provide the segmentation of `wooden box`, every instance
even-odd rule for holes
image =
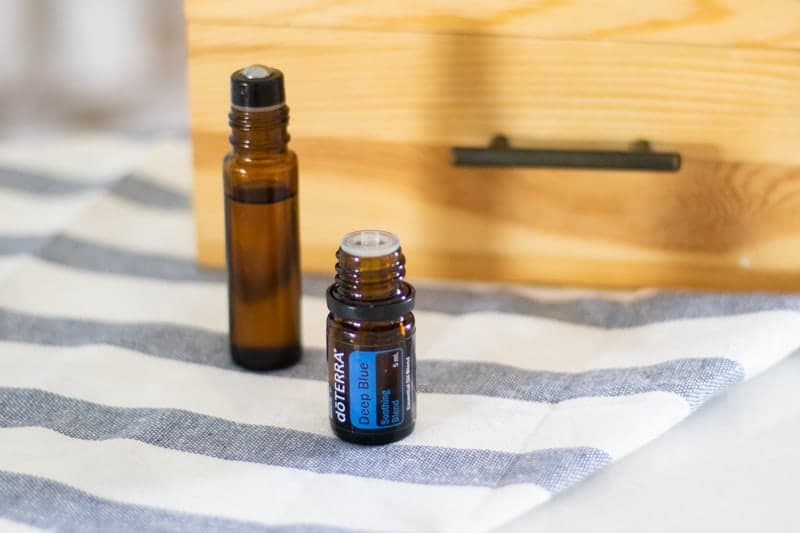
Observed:
[[[202,264],[224,265],[221,164],[227,146],[228,75],[237,68],[257,61],[279,67],[286,73],[292,144],[300,159],[303,270],[331,273],[339,237],[352,229],[377,226],[400,234],[412,276],[510,280],[604,286],[681,286],[741,289],[800,289],[800,4],[792,0],[707,2],[678,0],[597,2],[586,0],[521,2],[509,0],[405,2],[355,0],[279,2],[186,0],[198,255]],[[471,168],[451,165],[450,146],[485,146],[495,133],[504,133],[518,147],[623,149],[634,139],[648,139],[655,149],[680,152],[684,167],[677,173],[596,170]]]

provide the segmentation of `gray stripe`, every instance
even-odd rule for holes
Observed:
[[[185,192],[173,189],[159,184],[134,174],[130,174],[116,180],[110,180],[106,182],[84,182],[72,180],[68,178],[38,174],[27,171],[5,167],[0,167],[0,187],[42,196],[65,196],[83,193],[89,191],[108,188],[110,193],[130,201],[157,208],[186,210],[190,208],[191,204],[189,197]]]
[[[187,210],[192,206],[189,197],[185,192],[166,187],[134,174],[130,174],[118,179],[105,182],[81,182],[62,177],[49,176],[12,168],[0,167],[0,187],[42,196],[68,196],[101,189],[108,188],[110,193],[130,201],[157,208],[168,209]]]
[[[729,359],[697,357],[670,361],[643,367],[601,369],[575,373],[535,371],[486,362],[423,360],[418,361],[418,388],[421,392],[455,394],[471,394],[539,402],[556,403],[574,398],[599,396],[612,397],[659,391],[678,394],[694,409],[714,395],[743,379],[744,371],[738,363]],[[229,356],[227,335],[184,326],[144,323],[130,324],[42,317],[0,309],[0,339],[12,341],[61,346],[76,346],[92,344],[108,344],[163,358],[237,370]],[[287,369],[276,371],[270,375],[325,381],[327,377],[325,353],[318,349],[306,349],[300,363]]]
[[[639,367],[599,369],[576,373],[532,371],[491,363],[467,363],[455,361],[425,361],[419,363],[419,374],[426,377],[420,381],[419,391],[449,394],[472,394],[539,402],[556,403],[572,399],[588,397],[617,397],[658,391],[672,393],[684,398],[692,409],[696,409],[710,398],[743,380],[745,371],[737,361],[721,358],[689,358],[669,361],[649,366]]]
[[[532,483],[556,493],[588,476],[610,462],[610,457],[602,450],[582,447],[541,450],[522,454],[495,451],[407,445],[363,446],[346,443],[332,436],[328,437],[278,427],[238,423],[176,409],[116,408],[73,399],[38,390],[0,388],[0,427],[44,427],[74,438],[90,440],[130,439],[156,446],[228,460],[243,461],[328,474],[338,474],[418,484],[499,487],[514,484]],[[273,409],[288,408],[274,404]]]
[[[35,252],[44,246],[48,239],[46,236],[0,236],[0,256],[7,255],[30,254]]]
[[[542,301],[503,291],[497,291],[489,294],[455,290],[423,288],[417,290],[418,308],[452,314],[492,311],[542,317],[571,323],[611,329],[635,327],[664,321],[739,315],[749,313],[778,310],[789,310],[800,311],[800,295],[789,295],[750,293],[735,294],[682,291],[663,292],[629,302],[617,302],[599,298],[583,298],[567,301]]]
[[[132,202],[143,204],[148,206],[165,209],[188,210],[191,206],[189,196],[184,192],[166,187],[143,178],[135,174],[130,174],[113,184],[110,188],[111,193]]]
[[[21,313],[0,308],[0,340],[59,346],[80,346],[94,344],[108,344],[163,358],[189,362],[221,368],[237,369],[230,360],[227,335],[196,328],[168,324],[148,323],[123,323],[57,318]],[[312,358],[305,357],[303,364]],[[323,369],[319,376],[325,375]]]
[[[485,292],[426,286],[417,289],[417,309],[458,315],[476,312],[492,311],[542,317],[572,323],[608,328],[623,328],[670,320],[725,316],[773,310],[789,310],[800,311],[800,295],[749,293],[730,294],[683,291],[663,292],[629,302],[618,302],[597,298],[583,298],[566,301],[542,301],[501,290]],[[42,259],[61,265],[83,270],[180,282],[202,282],[225,283],[225,271],[199,267],[193,260],[168,257],[124,250],[66,236],[58,236],[47,243],[40,252]],[[309,296],[324,297],[324,291],[333,279],[329,276],[311,274],[303,277],[303,293]]]
[[[36,255],[43,260],[63,266],[95,272],[152,278],[177,282],[224,282],[225,275],[224,271],[201,268],[195,261],[130,251],[94,243],[81,239],[64,235],[54,236]]]
[[[55,196],[76,194],[99,188],[103,184],[89,183],[37,174],[27,171],[5,167],[0,167],[0,187],[43,196]]]
[[[596,297],[579,298],[572,300],[557,301],[539,300],[504,290],[478,291],[427,286],[417,286],[416,309],[458,315],[480,312],[495,312],[542,317],[569,323],[612,329],[636,327],[665,321],[713,317],[733,316],[758,312],[783,310],[800,311],[800,294],[756,293],[718,293],[694,291],[669,290],[628,302],[618,302]],[[322,297],[333,276],[306,275],[303,280],[303,294]]]
[[[0,517],[44,529],[71,532],[99,532],[115,531],[139,533],[143,531],[173,533],[189,531],[226,532],[244,532],[254,531],[300,533],[353,531],[343,529],[301,524],[269,527],[254,523],[161,509],[139,505],[122,503],[95,496],[65,484],[40,477],[4,471],[0,471]]]

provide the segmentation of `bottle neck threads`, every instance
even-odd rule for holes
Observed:
[[[404,281],[405,273],[405,257],[399,248],[386,255],[375,257],[362,257],[351,255],[340,248],[337,252],[336,274],[332,292],[337,299],[346,302],[360,303],[377,302],[385,302],[404,298],[407,292]]]
[[[235,152],[253,157],[286,152],[290,137],[288,132],[289,110],[287,105],[280,105],[272,108],[258,109],[248,109],[232,107],[229,116],[229,124],[231,128],[230,142]]]

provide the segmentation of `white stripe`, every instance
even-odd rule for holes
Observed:
[[[135,170],[137,174],[142,175],[148,180],[171,188],[190,193],[192,189],[192,167],[191,146],[188,140],[184,138],[166,138],[159,141],[148,150],[147,155],[137,162]],[[220,191],[222,186],[222,158],[224,154],[220,154]],[[187,218],[192,218],[187,213]]]
[[[630,302],[652,296],[661,291],[656,289],[619,290],[561,287],[534,286],[503,282],[498,282],[432,279],[421,279],[415,278],[414,283],[418,290],[429,286],[435,288],[449,288],[455,290],[469,290],[474,292],[487,294],[499,291],[506,291],[530,298],[548,302],[567,301],[579,299],[600,299],[618,302]]]
[[[4,278],[14,272],[26,261],[26,257],[22,255],[15,255],[13,256],[0,256],[0,284],[2,284]]]
[[[137,279],[76,270],[47,263],[37,258],[29,258],[24,266],[6,278],[0,291],[0,305],[17,310],[44,315],[112,321],[163,322],[199,327],[217,331],[225,331],[227,322],[227,307],[225,287],[221,284],[197,283],[172,283],[147,279]]]
[[[650,288],[633,290],[616,290],[588,289],[565,287],[532,287],[509,284],[506,289],[517,294],[530,298],[545,301],[569,301],[581,299],[599,299],[617,302],[632,302],[653,296],[662,291]]]
[[[150,357],[117,347],[97,346],[65,348],[5,342],[0,344],[0,387],[34,388],[78,399],[116,407],[175,408],[243,423],[275,426],[327,436],[331,435],[327,417],[327,385],[323,382],[238,372]],[[593,447],[602,449],[614,457],[619,457],[662,433],[689,414],[689,406],[680,396],[661,392],[610,398],[582,398],[565,401],[557,405],[469,395],[418,394],[420,416],[414,433],[399,445],[424,445],[521,453],[550,448],[571,447]]]
[[[52,197],[35,195],[3,189],[0,193],[0,233],[13,236],[54,233],[66,226],[94,201],[98,198],[98,191],[86,192],[65,197]]]
[[[186,213],[149,207],[125,201],[114,196],[107,195],[100,199],[68,226],[66,234],[75,237],[95,242],[95,243],[142,253],[156,254],[184,259],[194,259],[195,249],[195,235],[193,221]]]
[[[677,320],[612,330],[508,313],[484,312],[457,316],[421,311],[417,315],[417,355],[421,358],[470,361],[489,361],[525,369],[575,372],[592,369],[651,365],[670,360],[694,357],[723,357],[741,362],[749,378],[800,347],[800,313],[789,311],[770,311],[731,316]],[[41,315],[123,322],[162,322],[200,327],[219,332],[227,331],[226,291],[223,284],[203,283],[180,283],[83,272],[48,264],[32,257],[23,268],[7,276],[0,292],[0,305],[12,309]],[[313,348],[325,348],[325,318],[328,312],[322,298],[303,297],[303,345]]]
[[[153,142],[149,140],[134,140],[129,137],[100,134],[75,134],[62,139],[21,139],[13,141],[4,141],[0,146],[0,166],[14,167],[35,174],[66,178],[70,180],[100,183],[119,178],[133,169],[151,148]]]
[[[546,491],[534,485],[515,485],[499,488],[418,485],[332,474],[319,474],[300,470],[223,460],[164,449],[129,440],[86,441],[69,438],[55,432],[39,428],[0,429],[0,469],[43,477],[68,484],[97,496],[127,503],[275,525],[291,523],[321,524],[370,530],[415,531],[447,530],[485,530],[543,502],[549,497]]]
[[[0,530],[4,533],[38,533],[45,530],[43,530],[34,527],[4,519],[0,518]]]
[[[742,364],[749,378],[800,347],[800,313],[792,311],[769,311],[730,316],[675,320],[636,327],[610,330],[518,315],[484,312],[452,317],[447,325],[439,324],[434,337],[426,338],[423,326],[418,327],[420,350],[437,358],[497,362],[530,369],[561,371],[579,371],[595,368],[610,368],[651,365],[674,359],[698,357],[718,357],[736,360]]]

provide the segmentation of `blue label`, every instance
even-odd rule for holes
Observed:
[[[350,353],[349,360],[350,405],[351,423],[356,427],[368,429],[378,428],[376,421],[377,415],[377,402],[375,397],[376,383],[376,352],[355,351]]]
[[[354,351],[349,354],[349,400],[351,425],[361,429],[380,429],[400,425],[405,419],[403,377],[403,350],[399,348],[380,352],[364,351]]]

